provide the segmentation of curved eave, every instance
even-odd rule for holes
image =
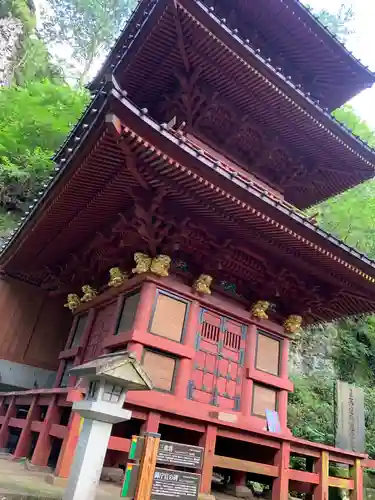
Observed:
[[[310,90],[320,94],[322,104],[331,110],[339,107],[361,91],[373,85],[375,81],[375,74],[357,58],[321,23],[317,17],[297,0],[268,0],[264,6],[262,2],[248,2],[244,0],[237,0],[237,7],[241,15],[241,19],[252,21],[256,18],[256,26],[262,33],[266,40],[270,39],[273,44],[280,48],[286,59],[302,72],[310,72],[321,77],[321,81],[315,82]],[[202,0],[203,4],[211,5],[210,0]],[[214,11],[220,10],[217,4]],[[308,61],[312,63],[307,65],[304,61]],[[264,15],[265,11],[268,15]]]
[[[266,60],[233,30],[232,30],[218,18],[203,4],[199,2],[190,2],[190,0],[179,0],[179,3],[187,15],[193,16],[197,22],[201,24],[202,28],[206,28],[212,33],[217,33],[218,37],[232,52],[232,57],[237,58],[240,56],[245,68],[248,63],[255,68],[272,83],[281,88],[294,102],[300,106],[301,110],[305,109],[309,114],[319,122],[327,127],[327,129],[342,139],[347,144],[361,152],[369,154],[369,158],[375,163],[375,152],[367,143],[351,133],[352,132],[337,120],[326,110],[317,103],[308,93],[306,94],[289,80],[273,66],[270,62]]]
[[[308,164],[318,166],[318,174],[311,174],[305,166],[308,179],[284,193],[289,201],[300,208],[305,208],[346,190],[374,176],[375,153],[368,145],[353,135],[327,112],[277,71],[244,41],[203,6],[186,0],[181,0],[177,7],[184,17],[185,26],[192,32],[198,32],[198,41],[205,37],[205,43],[200,43],[203,52],[193,51],[194,63],[203,65],[202,79],[220,92],[225,89],[225,97],[260,124],[271,134],[280,136],[280,143],[284,141],[287,149],[291,146],[293,161],[307,160]],[[181,69],[176,46],[173,8],[168,4],[164,11],[156,13],[158,21],[148,18],[144,26],[131,41],[116,68],[116,76],[127,90],[134,101],[150,107],[160,100],[160,95],[168,94],[174,81],[173,70]],[[213,63],[203,63],[208,53],[212,54]],[[158,61],[163,54],[163,67],[158,70]],[[261,97],[253,101],[252,94],[255,90]],[[161,53],[160,47],[169,47],[165,54]]]
[[[343,43],[325,26],[321,22],[317,17],[298,0],[289,0],[289,3],[293,4],[296,8],[294,14],[297,19],[305,24],[311,29],[313,33],[317,35],[324,45],[331,46],[333,50],[339,52],[344,62],[348,62],[355,73],[358,74],[359,78],[365,87],[373,85],[375,82],[375,73],[372,71],[349,51]],[[281,1],[286,2],[286,0],[282,0]]]
[[[236,226],[246,235],[246,225],[250,223],[282,243],[283,247],[293,249],[302,263],[306,262],[327,275],[340,275],[343,280],[372,296],[375,282],[375,262],[312,224],[306,217],[295,211],[287,204],[273,198],[251,180],[234,175],[232,169],[214,159],[153,120],[117,91],[112,89],[107,98],[108,108],[103,108],[100,121],[104,125],[100,128],[93,126],[85,144],[78,145],[71,151],[66,151],[66,165],[60,174],[59,184],[47,191],[25,223],[1,254],[0,260],[3,270],[14,266],[15,262],[28,262],[31,246],[37,246],[35,256],[45,250],[52,238],[54,248],[51,255],[57,252],[64,256],[63,247],[75,247],[77,234],[84,241],[90,230],[91,212],[96,214],[96,224],[102,224],[117,212],[124,202],[124,186],[129,186],[129,179],[123,176],[121,166],[124,160],[114,150],[110,151],[105,148],[115,146],[117,139],[110,134],[125,136],[137,144],[137,148],[145,149],[146,153],[142,153],[143,161],[150,161],[152,175],[159,175],[160,179],[175,181],[182,191],[186,203],[190,203],[190,198],[183,185],[188,179],[188,185],[205,200],[222,207],[237,221]],[[126,125],[120,130],[117,121],[104,120],[104,110],[112,109]],[[219,218],[217,220],[230,225],[231,219]],[[103,171],[103,159],[107,154],[106,167]],[[90,162],[93,154],[96,158],[95,163]],[[367,312],[352,310],[351,314]],[[96,117],[91,124],[99,123]]]
[[[155,21],[160,13],[164,8],[168,0],[139,0],[137,6],[128,20],[124,28],[115,42],[112,48],[109,52],[102,66],[99,70],[97,74],[87,87],[93,92],[100,88],[107,74],[112,74],[126,56],[134,41],[146,27],[148,25]]]
[[[331,79],[337,74],[338,82],[330,89],[326,90],[326,96],[321,105],[327,107],[330,111],[342,105],[361,91],[372,86],[375,82],[375,73],[370,70],[363,64],[326,28],[319,21],[312,13],[297,0],[274,0],[286,7],[283,12],[286,17],[285,26],[292,22],[299,24],[299,29],[306,39],[320,40],[318,53],[304,48],[304,57],[316,61],[323,61],[327,68],[327,74]],[[137,7],[107,57],[102,67],[88,87],[92,90],[97,89],[106,73],[114,71],[118,64],[127,54],[134,40],[144,29],[146,24],[157,23],[157,13],[163,10],[168,3],[168,0],[140,0]],[[347,68],[347,74],[334,70],[342,67]],[[211,3],[203,1],[200,5]],[[342,87],[343,80],[347,83]],[[251,8],[258,7],[258,3]],[[293,44],[293,52],[296,44]]]

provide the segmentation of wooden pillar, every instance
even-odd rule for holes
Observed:
[[[240,471],[232,471],[233,484],[237,487],[246,487],[246,472]]]
[[[148,331],[152,310],[153,305],[156,294],[156,284],[149,282],[144,282],[142,286],[140,294],[140,298],[137,309],[133,325],[133,331],[136,332],[144,333]],[[141,361],[143,352],[143,345],[136,342],[129,342],[127,349],[131,352],[135,353],[138,360]]]
[[[275,464],[279,469],[279,474],[277,478],[273,480],[272,493],[272,500],[288,500],[289,496],[289,475],[290,453],[290,442],[282,442],[280,450],[277,451],[275,458]]]
[[[159,428],[160,420],[160,414],[152,411],[148,413],[146,421],[143,424],[141,430],[141,434],[148,433],[146,432],[153,433],[157,433]]]
[[[5,414],[3,422],[1,426],[0,433],[0,449],[4,449],[6,446],[8,442],[9,436],[9,420],[15,416],[16,412],[15,398],[14,395],[11,399],[9,406]]]
[[[184,358],[179,361],[176,379],[175,390],[175,397],[182,399],[186,399],[187,393],[188,382],[191,376],[192,371],[193,359]],[[187,320],[186,329],[183,341],[184,345],[187,345],[193,347],[195,343],[195,339],[198,327],[198,323],[200,311],[200,305],[198,301],[194,301],[190,304],[189,311],[189,315]]]
[[[319,485],[316,486],[313,496],[314,500],[328,500],[329,482],[329,455],[327,451],[322,451],[320,458],[316,461],[315,466],[315,472],[319,474]]]
[[[350,493],[350,500],[363,500],[364,496],[363,485],[363,471],[360,459],[356,459],[354,466],[350,468],[351,477],[354,481],[354,489]]]
[[[41,432],[40,432],[34,452],[31,461],[32,464],[42,466],[47,466],[52,444],[52,440],[49,434],[52,424],[59,424],[60,414],[60,409],[57,405],[57,397],[55,394],[52,398],[47,411]]]
[[[255,367],[255,359],[257,335],[257,329],[255,325],[250,325],[248,328],[246,340],[245,351],[245,374]],[[253,380],[244,376],[243,379],[242,395],[241,400],[241,410],[243,415],[250,418],[252,411],[253,385]]]
[[[67,478],[69,475],[75,452],[79,436],[82,426],[82,419],[78,413],[72,411],[69,421],[68,428],[68,432],[63,442],[56,467],[55,473],[58,477]],[[74,389],[67,394],[67,401],[73,403],[82,400],[84,396],[80,390]]]
[[[280,390],[278,396],[278,409],[280,424],[282,431],[285,431],[287,428],[287,417],[288,395],[288,391],[284,390]],[[289,339],[283,338],[281,345],[280,371],[280,377],[285,380],[288,380],[288,374],[289,370],[288,366],[289,354]]]
[[[79,414],[74,412],[71,416],[68,428],[68,433],[64,440],[58,460],[55,472],[56,476],[64,478],[68,478],[73,461],[76,448],[81,428],[81,418]]]
[[[16,458],[20,458],[25,457],[29,454],[31,446],[31,426],[33,421],[40,419],[41,410],[38,404],[38,398],[39,397],[35,396],[32,401],[31,405],[28,412],[25,425],[21,432],[20,437],[17,444],[14,455]]]
[[[288,395],[288,391],[284,390],[280,390],[278,393],[278,408],[277,406],[279,417],[280,425],[282,432],[285,432],[287,428],[287,417]]]
[[[281,353],[280,368],[280,377],[286,379],[288,379],[289,373],[289,343],[290,345],[289,339],[285,338],[282,341]]]
[[[211,490],[211,486],[213,471],[213,462],[215,451],[217,432],[217,427],[209,423],[206,428],[206,432],[202,437],[199,444],[204,447],[204,451],[203,466],[201,480],[201,493],[206,494],[210,494]]]

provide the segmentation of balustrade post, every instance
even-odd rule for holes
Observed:
[[[39,435],[37,442],[31,461],[32,464],[42,466],[47,466],[49,457],[51,450],[52,444],[52,440],[49,434],[52,424],[58,424],[59,422],[61,410],[57,405],[57,395],[53,395],[46,414],[43,424],[42,429]]]
[[[26,457],[30,451],[31,445],[31,425],[34,420],[39,420],[41,412],[40,406],[38,404],[38,396],[35,396],[33,399],[28,412],[24,428],[22,430],[15,450],[14,457],[19,458]]]
[[[217,432],[217,427],[208,423],[205,433],[200,440],[199,445],[204,447],[203,467],[202,471],[201,482],[201,486],[200,486],[202,494],[210,494],[211,490],[211,485],[213,473],[214,459],[216,442]]]
[[[275,464],[279,469],[279,473],[278,477],[274,479],[272,489],[272,500],[288,500],[289,496],[289,477],[290,455],[290,442],[282,442],[280,450],[277,451],[275,458]]]
[[[360,459],[355,459],[354,466],[350,467],[350,473],[351,477],[354,481],[354,489],[350,493],[350,500],[363,500],[364,496],[363,487],[363,471]]]
[[[5,449],[8,442],[9,436],[9,420],[14,417],[16,413],[15,396],[12,396],[9,406],[4,417],[3,423],[2,423],[0,431],[0,449]]]
[[[315,466],[315,472],[319,474],[319,485],[316,486],[313,496],[314,500],[328,500],[329,482],[329,453],[322,450],[320,458],[316,461]]]

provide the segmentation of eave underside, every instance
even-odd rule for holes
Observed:
[[[373,177],[374,173],[375,156],[373,152],[350,135],[329,117],[321,113],[296,92],[300,105],[269,80],[257,69],[218,38],[181,5],[168,5],[164,11],[153,11],[144,27],[133,37],[123,64],[117,67],[116,77],[128,92],[132,100],[142,107],[148,108],[153,116],[160,121],[177,116],[180,123],[184,120],[188,131],[219,147],[221,152],[234,159],[247,169],[282,192],[287,200],[300,208],[306,208]],[[201,17],[208,16],[203,11],[199,11]]]
[[[321,104],[331,110],[339,107],[364,89],[372,86],[375,81],[375,75],[362,64],[338,41],[336,37],[328,32],[298,0],[236,0],[229,2],[225,0],[202,0],[206,5],[213,7],[216,15],[221,18],[225,18],[228,25],[233,29],[237,29],[242,37],[250,39],[253,46],[259,49],[265,58],[271,58],[274,67],[281,67],[284,75],[291,75],[295,84],[301,84],[304,90],[310,92],[314,98],[320,100]]]
[[[182,273],[178,263],[185,262],[183,279],[190,281],[201,272],[212,274],[217,283],[225,282],[234,284],[237,293],[250,302],[259,299],[272,300],[282,314],[301,313],[308,322],[326,321],[344,316],[369,312],[375,309],[374,292],[374,268],[363,267],[372,274],[365,277],[364,271],[342,260],[340,252],[333,253],[329,244],[316,234],[307,239],[294,231],[295,223],[281,211],[257,197],[235,187],[229,177],[213,170],[210,175],[201,175],[209,161],[186,145],[176,146],[174,133],[154,131],[148,117],[144,117],[125,99],[115,98],[110,107],[128,127],[112,114],[108,116],[94,144],[87,140],[87,147],[78,158],[72,153],[68,163],[72,165],[71,172],[34,220],[32,231],[26,228],[2,258],[2,270],[10,275],[27,280],[55,292],[67,293],[86,283],[101,287],[107,279],[108,268],[119,265],[128,270],[132,269],[134,251],[143,251],[151,254],[164,253],[173,256],[175,271]],[[220,184],[211,182],[220,175],[224,178]]]

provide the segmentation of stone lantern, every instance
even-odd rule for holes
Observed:
[[[73,368],[69,374],[82,378],[87,384],[88,388],[84,399],[73,404],[73,408],[84,420],[67,486],[62,500],[92,500],[95,496],[96,489],[99,481],[113,424],[131,419],[131,412],[122,408],[129,390],[152,390],[152,383],[133,353],[124,351],[101,356],[95,360]]]

